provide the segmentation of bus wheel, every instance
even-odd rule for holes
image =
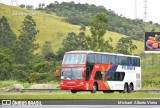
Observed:
[[[97,85],[95,83],[92,88],[91,94],[92,93],[96,93],[97,89]]]
[[[133,89],[133,88],[132,84],[130,84],[128,88],[128,91],[126,92],[131,93]]]
[[[124,93],[128,92],[128,87],[126,83],[124,86],[123,94]]]
[[[77,90],[71,90],[71,92],[75,94],[76,92],[77,94]]]

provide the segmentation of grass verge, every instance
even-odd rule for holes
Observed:
[[[101,92],[96,92],[98,93],[94,94],[87,92],[82,92],[75,94],[73,94],[69,92],[57,92],[49,93],[43,92],[45,93],[39,92],[34,93],[36,92],[28,93],[30,92],[25,92],[23,93],[3,93],[1,94],[0,92],[0,99],[160,99],[160,94],[146,93],[125,93],[127,94],[121,93],[115,93],[105,94]]]

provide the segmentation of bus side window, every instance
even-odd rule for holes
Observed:
[[[115,72],[115,79],[113,80],[118,81],[123,81],[124,77],[124,72]]]
[[[120,65],[121,65],[121,56],[117,56],[117,64]]]
[[[101,71],[96,71],[96,73],[94,79],[97,80],[102,80],[102,76]]]
[[[136,61],[136,66],[140,66],[140,58],[137,58]]]

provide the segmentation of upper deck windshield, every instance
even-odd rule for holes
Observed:
[[[86,54],[65,54],[63,59],[63,63],[61,64],[85,64],[86,60]]]

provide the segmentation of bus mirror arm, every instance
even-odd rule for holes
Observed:
[[[60,69],[61,68],[58,68],[55,73],[55,76],[57,77],[61,76],[59,75]]]

